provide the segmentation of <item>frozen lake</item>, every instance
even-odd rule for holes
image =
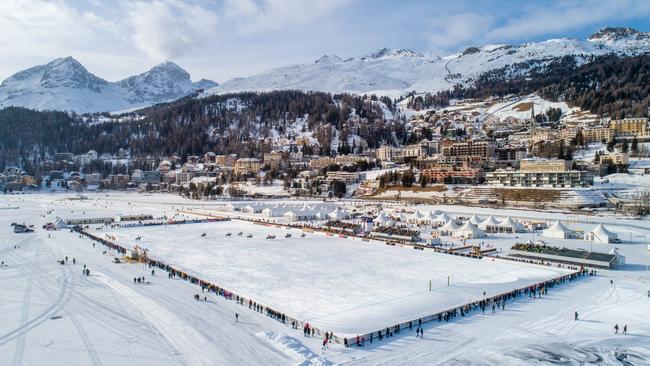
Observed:
[[[307,233],[306,238],[300,238],[301,230],[263,226],[233,219],[226,222],[113,229],[105,233],[115,236],[121,245],[129,247],[136,243],[135,238],[142,235],[141,245],[150,250],[150,256],[211,282],[315,325],[321,329],[333,331],[337,334],[360,334],[439,312],[482,298],[484,292],[489,296],[550,279],[570,272],[569,270],[486,258],[481,260],[412,249],[411,247],[388,246],[383,243],[333,237],[318,233]],[[276,240],[265,240],[267,234],[276,235]],[[286,233],[292,233],[292,238],[285,238]],[[253,238],[245,238],[249,234],[253,234]],[[433,290],[429,292],[429,280]]]

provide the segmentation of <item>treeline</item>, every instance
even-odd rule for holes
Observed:
[[[119,148],[129,149],[133,155],[145,155],[176,154],[182,157],[189,155],[200,155],[210,151],[220,154],[236,154],[241,157],[257,157],[273,148],[263,139],[285,134],[296,135],[310,131],[322,147],[320,154],[336,154],[336,146],[329,150],[334,137],[343,142],[353,134],[360,136],[372,149],[386,142],[395,143],[396,139],[402,139],[406,133],[402,124],[398,124],[385,120],[381,106],[376,97],[359,96],[344,94],[333,95],[319,92],[309,93],[288,90],[263,93],[242,93],[210,96],[205,98],[184,98],[180,100],[143,109],[132,115],[123,115],[108,121],[98,122],[99,115],[91,116],[92,123],[86,123],[80,117],[59,112],[39,112],[21,108],[7,108],[0,111],[0,155],[8,159],[20,156],[52,154],[56,152],[84,153],[93,148],[100,153],[113,153]],[[296,131],[289,130],[297,125],[302,126]],[[351,122],[353,114],[358,117]]]
[[[510,65],[484,73],[478,77],[469,88],[456,85],[453,89],[433,94],[429,93],[412,97],[409,101],[409,107],[416,109],[448,106],[451,99],[483,99],[494,96],[523,95],[539,93],[543,98],[554,101],[564,101],[573,106],[577,106],[598,115],[620,118],[646,116],[650,102],[650,54],[630,57],[621,57],[611,54],[592,58],[568,56],[549,61],[532,61]]]
[[[575,57],[568,56],[540,65],[533,66],[526,73],[517,73],[516,68],[527,68],[531,65],[513,65],[484,74],[476,81],[473,87],[465,89],[456,88],[456,97],[473,98],[485,98],[490,96],[523,95],[536,92],[546,99],[554,101],[565,101],[572,106],[577,106],[598,115],[620,118],[646,116],[650,100],[650,54],[631,57],[619,57],[615,55],[606,55],[594,58],[587,63],[578,64]]]

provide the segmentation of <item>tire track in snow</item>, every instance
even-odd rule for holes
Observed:
[[[64,312],[66,313],[72,322],[84,345],[87,351],[89,357],[93,366],[102,366],[102,363],[98,356],[97,352],[94,347],[88,335],[83,327],[75,315],[68,311]]]
[[[29,275],[25,287],[22,305],[22,309],[21,318],[20,322],[21,326],[27,323],[29,318],[29,312],[31,295],[33,284],[33,278]],[[18,339],[16,343],[16,346],[12,363],[14,366],[18,366],[22,365],[23,359],[26,340],[26,333],[24,332],[18,335]],[[37,251],[35,255],[38,255],[38,248]]]
[[[22,335],[44,322],[53,314],[63,308],[69,297],[69,289],[71,273],[64,270],[64,274],[62,278],[61,291],[53,304],[33,318],[25,321],[17,328],[3,335],[0,335],[0,345],[3,345]],[[15,267],[33,282],[35,280],[33,274],[22,269],[24,267],[36,268],[41,267],[23,257],[18,257],[20,264]]]
[[[97,273],[96,278],[134,304],[141,312],[146,320],[157,329],[160,334],[172,345],[181,352],[182,357],[189,365],[206,365],[227,364],[220,353],[214,351],[214,345],[202,335],[173,314],[147,297],[112,279],[101,273]],[[177,356],[174,352],[169,352],[174,356]]]

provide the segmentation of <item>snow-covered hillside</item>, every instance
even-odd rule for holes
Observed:
[[[482,73],[509,65],[525,62],[543,63],[562,56],[573,55],[583,62],[587,56],[614,53],[622,55],[634,55],[650,52],[650,34],[627,28],[605,28],[585,40],[563,38],[514,46],[508,45],[488,45],[480,48],[470,47],[464,53],[442,57],[428,57],[410,50],[396,50],[382,49],[368,56],[344,59],[335,55],[325,55],[313,63],[287,66],[274,69],[249,77],[232,79],[206,93],[207,94],[243,91],[263,91],[283,89],[298,89],[308,91],[316,90],[334,92],[373,93],[388,95],[397,95],[414,90],[419,92],[443,90],[459,83],[468,83]]]
[[[205,89],[217,86],[217,83],[207,80],[192,82],[188,73],[177,65],[171,62],[161,64],[144,73],[115,82],[109,82],[94,75],[72,57],[56,59],[44,65],[39,65],[16,73],[0,84],[0,108],[10,106],[20,106],[37,109],[72,110],[79,112],[115,111],[147,106],[180,98],[200,89]]]

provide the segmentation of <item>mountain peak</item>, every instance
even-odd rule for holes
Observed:
[[[384,47],[377,51],[367,56],[361,57],[362,60],[369,59],[378,59],[386,57],[423,57],[423,55],[410,49],[391,49]]]
[[[79,65],[81,66],[80,62],[76,60],[73,56],[65,56],[67,57],[63,57],[57,58],[49,62],[48,65],[53,64],[51,65],[60,64],[64,64]]]
[[[188,72],[173,62],[169,61],[164,62],[159,64],[153,67],[148,71],[141,75],[150,74],[164,74],[170,76],[174,78],[183,79],[188,79],[189,81],[190,76]]]
[[[44,65],[37,67],[42,73],[40,79],[40,85],[45,88],[55,88],[60,87],[88,89],[94,92],[99,92],[108,82],[98,77],[91,73],[79,62],[71,56],[55,59]]]
[[[324,55],[322,56],[313,63],[328,63],[339,62],[343,60],[338,56],[333,54],[331,55]]]
[[[184,69],[183,69],[177,64],[172,61],[167,60],[153,67],[153,68],[170,69],[177,69],[185,71]]]
[[[54,59],[43,66],[48,70],[57,70],[61,71],[70,70],[82,73],[89,73],[85,67],[81,63],[71,56],[66,56],[68,57],[63,57]]]
[[[587,40],[594,42],[600,41],[609,42],[616,41],[624,39],[635,39],[650,38],[650,35],[647,33],[641,32],[633,28],[619,27],[606,27],[601,29],[597,32],[591,35]]]
[[[192,84],[189,73],[173,62],[167,61],[155,66],[148,71],[117,82],[109,82],[92,74],[79,62],[71,56],[54,59],[46,64],[35,66],[12,75],[0,84],[0,108],[10,105],[41,109],[73,110],[81,112],[114,111],[146,106],[177,99],[188,95],[199,89],[207,89],[219,85],[209,80],[203,80]]]

